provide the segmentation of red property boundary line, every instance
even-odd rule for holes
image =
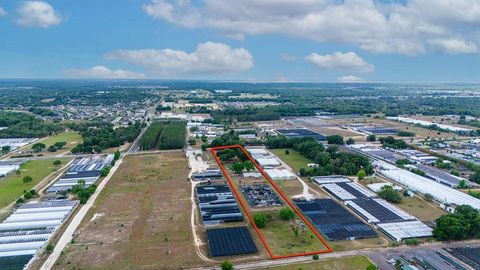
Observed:
[[[283,192],[282,192],[274,182],[257,163],[244,148],[240,145],[232,145],[228,146],[222,146],[210,148],[210,150],[224,175],[228,182],[235,195],[249,219],[256,232],[260,238],[267,251],[272,259],[281,259],[295,257],[304,256],[327,253],[333,252],[333,250],[322,236],[318,232],[316,229],[302,213],[299,209],[298,210]],[[234,148],[240,148],[242,152],[246,155],[259,171],[268,181],[281,196],[285,201],[296,213],[301,219],[312,231],[320,241],[324,244],[327,249],[323,250],[310,252],[289,254],[287,255],[274,255],[271,250],[265,239],[258,228],[253,220],[253,218],[249,212],[247,206],[235,187],[225,168],[222,163],[216,155],[216,151],[221,150],[228,149],[232,149]]]

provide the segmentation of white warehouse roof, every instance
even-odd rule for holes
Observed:
[[[400,222],[388,223],[377,224],[378,227],[387,234],[394,240],[399,241],[410,238],[416,238],[427,237],[432,236],[432,229],[419,221],[408,221],[404,222]]]
[[[469,195],[424,177],[382,161],[375,161],[374,164],[380,168],[379,172],[388,178],[405,186],[414,191],[417,191],[421,193],[429,193],[437,200],[441,202],[459,205],[469,205],[477,209],[480,209],[480,199],[477,199]]]

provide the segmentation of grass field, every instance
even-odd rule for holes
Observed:
[[[268,268],[266,269],[273,270],[300,270],[298,269],[305,270],[331,270],[335,269],[342,270],[365,270],[368,266],[372,264],[368,258],[361,256],[353,256],[351,257],[345,257],[333,259],[323,260],[316,262],[301,264],[282,266]]]
[[[180,151],[161,154],[129,156],[124,161],[108,183],[89,212],[84,219],[76,233],[75,242],[66,247],[53,269],[181,269],[204,265],[195,252],[190,222],[190,184],[187,180],[189,171],[185,154]]]
[[[435,203],[429,203],[422,199],[417,197],[409,198],[402,196],[403,201],[399,204],[394,205],[398,207],[421,220],[426,222],[435,220],[442,215],[447,214],[446,212],[435,205]]]
[[[81,135],[77,132],[69,131],[71,132],[66,132],[46,138],[40,141],[40,142],[45,144],[47,148],[51,145],[52,145],[56,142],[65,142],[67,143],[65,147],[54,153],[56,154],[65,152],[69,151],[74,147],[79,144],[83,142]]]
[[[23,164],[20,169],[21,174],[19,175],[13,173],[4,178],[0,178],[0,209],[10,204],[18,199],[22,195],[24,190],[29,190],[39,183],[46,177],[57,169],[61,167],[61,165],[57,167],[53,166],[53,162],[56,158],[54,159],[47,159],[35,160],[29,161]],[[33,181],[27,184],[23,183],[23,178],[27,175],[32,177]],[[62,161],[62,164],[66,163],[70,159],[64,158],[57,158]]]
[[[261,232],[266,239],[274,255],[286,255],[316,251],[325,250],[325,246],[308,227],[301,222],[300,218],[296,217],[289,221],[280,220],[278,211],[276,212],[267,212],[271,217],[271,219],[264,228],[260,229]],[[295,235],[294,228],[298,228],[298,235]],[[303,225],[298,225],[297,221]]]
[[[297,173],[298,173],[301,168],[307,168],[307,164],[312,162],[314,161],[308,159],[303,156],[297,151],[292,149],[288,149],[290,151],[289,152],[288,156],[285,152],[286,149],[271,149],[269,150],[273,153],[286,163]]]

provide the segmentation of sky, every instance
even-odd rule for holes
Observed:
[[[239,0],[61,0],[27,1],[0,0],[0,78],[17,78],[132,79],[184,79],[270,81],[371,82],[480,82],[480,0]]]

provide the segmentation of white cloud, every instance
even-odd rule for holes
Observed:
[[[63,71],[62,74],[67,77],[72,78],[95,79],[140,79],[145,78],[145,74],[120,69],[112,70],[104,66],[95,66],[88,69],[71,69]]]
[[[348,75],[344,76],[337,78],[337,81],[343,83],[356,83],[363,82],[365,81],[361,78],[353,75]]]
[[[0,17],[5,16],[7,13],[1,6],[0,9]]]
[[[435,40],[431,40],[430,43],[435,46],[442,51],[452,54],[461,53],[474,53],[479,51],[477,43],[472,41],[467,41],[459,39],[437,39]]]
[[[48,28],[55,25],[58,25],[62,20],[57,12],[53,8],[51,5],[46,2],[40,1],[26,1],[18,8],[17,13],[18,13],[17,24],[24,27],[31,27]]]
[[[315,53],[313,53],[305,57],[305,60],[312,63],[318,67],[323,69],[332,70],[336,70],[352,72],[359,73],[368,73],[374,71],[374,66],[370,64],[353,52],[348,52],[344,53],[340,52],[335,52],[331,54],[322,55]]]
[[[452,39],[471,40],[479,44],[478,26],[480,22],[480,0],[406,0],[405,5],[395,1],[361,0],[255,0],[229,1],[207,0],[152,0],[142,8],[150,17],[188,28],[211,28],[231,37],[242,38],[249,35],[278,34],[314,40],[320,42],[329,42],[355,45],[365,50],[378,53],[399,53],[409,55],[418,55],[437,48],[429,40],[447,40]],[[467,49],[462,52],[472,52]]]
[[[184,51],[171,49],[164,49],[160,50],[154,49],[128,50],[118,50],[107,54],[106,58],[112,60],[121,60],[131,64],[141,66],[154,75],[167,75],[202,74],[218,74],[239,72],[249,70],[254,66],[253,57],[245,48],[232,48],[226,44],[209,42],[198,44],[194,52],[189,53]]]
[[[297,57],[293,55],[291,55],[287,53],[282,53],[281,56],[282,59],[286,61],[293,61],[297,60]]]

